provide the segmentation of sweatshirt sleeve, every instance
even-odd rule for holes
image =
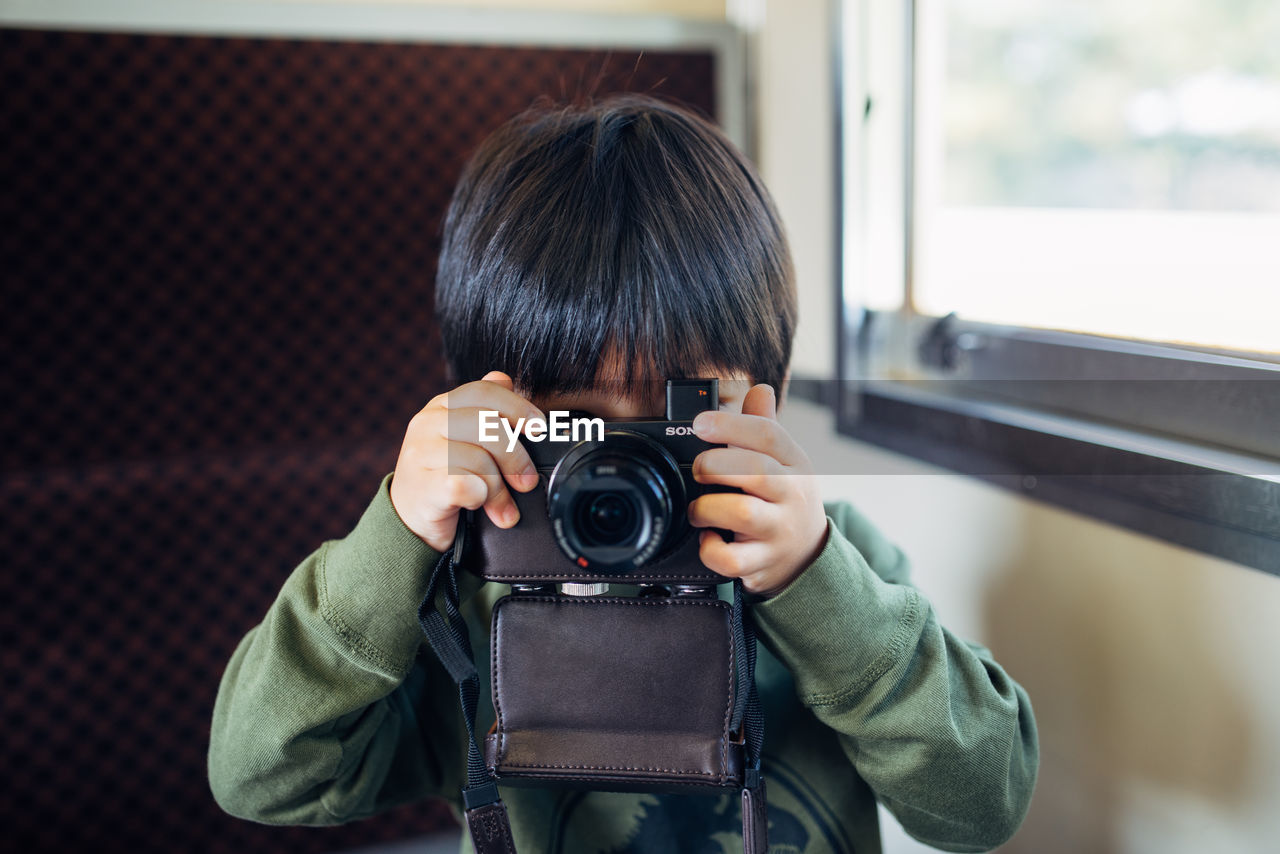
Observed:
[[[416,614],[438,555],[403,524],[390,501],[388,474],[353,531],[343,539],[326,542],[293,571],[261,623],[242,639],[223,675],[214,709],[208,763],[211,791],[227,813],[262,823],[320,825],[345,822],[433,794],[456,795],[463,753],[456,687],[431,656],[416,657],[423,638]]]
[[[779,594],[752,607],[761,638],[792,672],[801,701],[835,732],[848,759],[910,835],[927,844],[951,851],[984,851],[1006,842],[1023,822],[1038,771],[1038,741],[1029,698],[983,647],[960,640],[939,623],[930,602],[910,584],[906,557],[849,504],[828,504],[828,540],[819,557]]]

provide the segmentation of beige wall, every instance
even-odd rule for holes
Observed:
[[[832,166],[834,155],[834,98],[829,3],[824,0],[762,0],[763,18],[753,51],[758,117],[756,129],[757,158],[763,177],[777,203],[787,231],[796,268],[800,316],[791,368],[799,375],[831,376],[834,369],[834,223],[835,193]]]

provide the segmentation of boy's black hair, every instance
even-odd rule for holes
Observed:
[[[750,164],[713,124],[681,107],[644,95],[622,95],[585,105],[533,108],[507,122],[483,142],[462,173],[447,214],[436,284],[436,308],[454,381],[472,381],[495,369],[509,373],[522,393],[575,392],[598,387],[601,364],[609,356],[619,371],[608,378],[629,393],[644,382],[695,375],[706,368],[743,373],[780,391],[790,356],[796,313],[793,269],[782,225],[771,198]]]

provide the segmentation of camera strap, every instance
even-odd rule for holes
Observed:
[[[761,768],[764,733],[764,718],[759,699],[755,676],[757,645],[752,617],[745,607],[743,586],[740,579],[734,579],[733,586],[732,627],[738,686],[746,686],[746,690],[737,691],[730,727],[732,732],[742,733],[745,725],[744,741],[746,764],[741,804],[744,854],[765,854],[767,850],[767,816],[765,783]]]
[[[476,738],[475,721],[479,690],[479,678],[464,618],[461,614],[453,547],[441,555],[433,569],[425,596],[418,613],[419,622],[436,656],[458,686],[461,709],[468,734],[467,781],[461,792],[468,825],[477,854],[515,854],[508,815],[499,793],[496,781],[485,763]],[[444,615],[436,606],[437,593],[442,593]]]
[[[425,595],[418,612],[419,622],[432,650],[459,688],[460,703],[469,739],[467,750],[467,781],[461,792],[468,825],[477,854],[516,854],[507,811],[501,799],[494,776],[485,763],[474,731],[480,680],[464,619],[461,614],[453,547],[442,554],[432,572]],[[763,744],[763,716],[755,680],[756,640],[752,619],[744,606],[741,580],[733,581],[732,627],[737,686],[730,730],[742,734],[747,759],[741,796],[743,854],[766,854],[768,846],[765,782],[760,769]],[[442,599],[444,614],[436,606],[437,595]]]

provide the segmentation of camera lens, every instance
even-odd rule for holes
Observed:
[[[621,430],[607,432],[601,442],[584,443],[568,452],[557,465],[548,482],[548,512],[553,533],[562,551],[583,569],[610,574],[627,572],[664,555],[686,529],[684,487],[678,465],[665,448],[645,436]]]
[[[639,519],[639,514],[633,500],[625,494],[616,492],[585,493],[579,500],[578,506],[586,509],[579,517],[579,529],[584,539],[603,546],[617,546],[634,537]]]

